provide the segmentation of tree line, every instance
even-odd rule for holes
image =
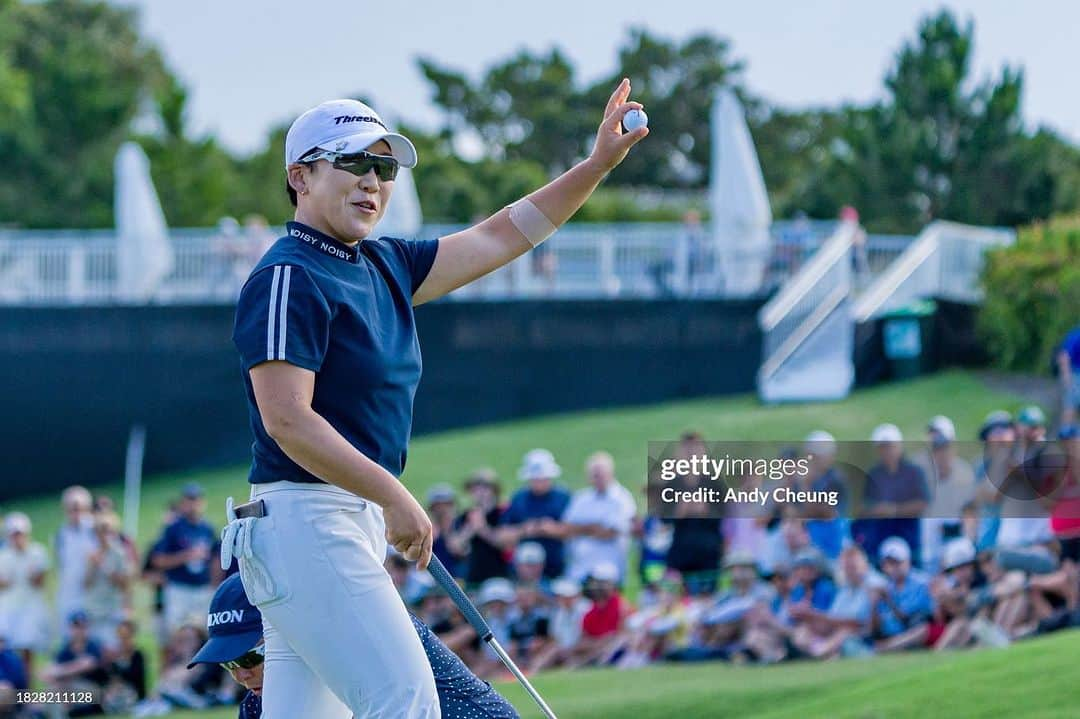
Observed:
[[[868,229],[884,232],[915,232],[931,219],[1014,226],[1080,208],[1080,150],[1048,128],[1027,129],[1022,118],[1023,69],[1006,65],[993,78],[974,79],[971,67],[975,25],[945,9],[920,21],[913,35],[902,42],[884,79],[882,99],[869,104],[805,109],[784,108],[759,97],[745,84],[743,63],[730,40],[704,32],[676,41],[637,27],[624,38],[612,76],[584,83],[563,51],[520,51],[473,77],[438,58],[416,59],[441,118],[434,132],[402,123],[423,158],[415,176],[426,220],[464,222],[498,209],[587,154],[610,87],[628,75],[653,119],[649,141],[640,145],[578,216],[581,220],[675,219],[709,182],[709,108],[716,88],[729,85],[744,100],[776,216],[832,217],[848,203],[858,208]],[[0,179],[0,224],[19,227],[99,227],[112,225],[112,159],[121,141],[135,138],[146,149],[167,219],[174,226],[210,226],[224,216],[260,215],[277,224],[291,215],[280,168],[286,125],[272,128],[261,151],[241,156],[210,135],[195,136],[185,122],[188,93],[151,43],[138,35],[134,11],[97,0],[0,0],[0,149],[9,166]],[[636,201],[632,188],[682,189],[683,203],[647,205]],[[483,149],[479,159],[464,159],[454,150],[466,138]]]

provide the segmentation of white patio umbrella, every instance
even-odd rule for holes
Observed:
[[[383,217],[375,228],[373,237],[388,236],[410,239],[417,237],[422,225],[422,215],[418,196],[411,169],[401,168],[396,178],[392,195]]]
[[[163,212],[151,178],[149,160],[140,146],[133,142],[125,142],[118,150],[114,163],[114,211],[117,240],[118,299],[128,302],[147,302],[154,296],[161,282],[173,270],[174,256]]]
[[[752,294],[760,288],[766,267],[771,240],[769,230],[772,219],[766,188],[755,148],[746,121],[744,109],[732,90],[721,87],[715,96],[710,119],[712,148],[709,201],[713,236],[719,264],[718,271],[722,280],[722,289],[727,295],[743,296]]]
[[[381,220],[374,229],[373,237],[388,236],[409,239],[416,238],[421,228],[423,221],[422,213],[413,175],[410,169],[400,168],[394,186],[392,197]],[[383,117],[401,118],[399,114],[387,103],[381,103],[380,107],[384,108]],[[391,131],[398,132],[397,121],[388,119],[388,126]],[[419,160],[423,163],[424,158],[420,156]]]

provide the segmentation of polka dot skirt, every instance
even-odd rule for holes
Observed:
[[[410,615],[424,648],[433,671],[443,719],[519,719],[519,715],[512,705],[495,691],[490,684],[475,676],[455,653],[449,650],[433,632],[418,618]]]

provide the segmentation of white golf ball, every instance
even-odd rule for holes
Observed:
[[[622,124],[624,132],[631,132],[648,125],[648,116],[643,110],[635,109],[630,109],[624,116],[622,120]]]

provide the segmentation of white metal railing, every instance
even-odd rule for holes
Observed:
[[[886,269],[911,243],[916,238],[908,235],[892,235],[874,234],[867,237],[865,245],[865,260],[860,259],[859,255],[862,251],[857,242],[853,248],[853,266],[857,273],[865,272],[868,277],[878,275]],[[861,266],[865,261],[865,267]]]
[[[771,377],[838,305],[850,294],[852,282],[852,245],[862,230],[856,223],[842,223],[814,255],[780,290],[759,312],[758,318],[763,334],[763,362],[759,372],[759,383]]]
[[[575,223],[565,226],[539,250],[452,294],[451,299],[503,299],[527,297],[611,297],[724,296],[721,256],[704,226],[672,223],[597,224]],[[0,231],[0,305],[108,304],[121,302],[115,233],[108,230],[84,231]],[[257,233],[182,228],[169,230],[174,266],[153,295],[154,303],[199,303],[231,301],[262,252],[281,233],[279,228]],[[837,223],[799,221],[773,223],[772,246],[761,251],[760,293],[769,292],[803,267]],[[426,225],[417,236],[438,237],[462,229],[460,225]]]
[[[970,303],[978,302],[982,296],[978,280],[986,250],[1013,243],[1016,235],[1009,229],[978,227],[943,221],[935,221],[926,227],[923,231],[887,269],[874,280],[858,298],[853,307],[853,316],[856,322],[866,322],[874,317],[922,298],[935,297]]]

